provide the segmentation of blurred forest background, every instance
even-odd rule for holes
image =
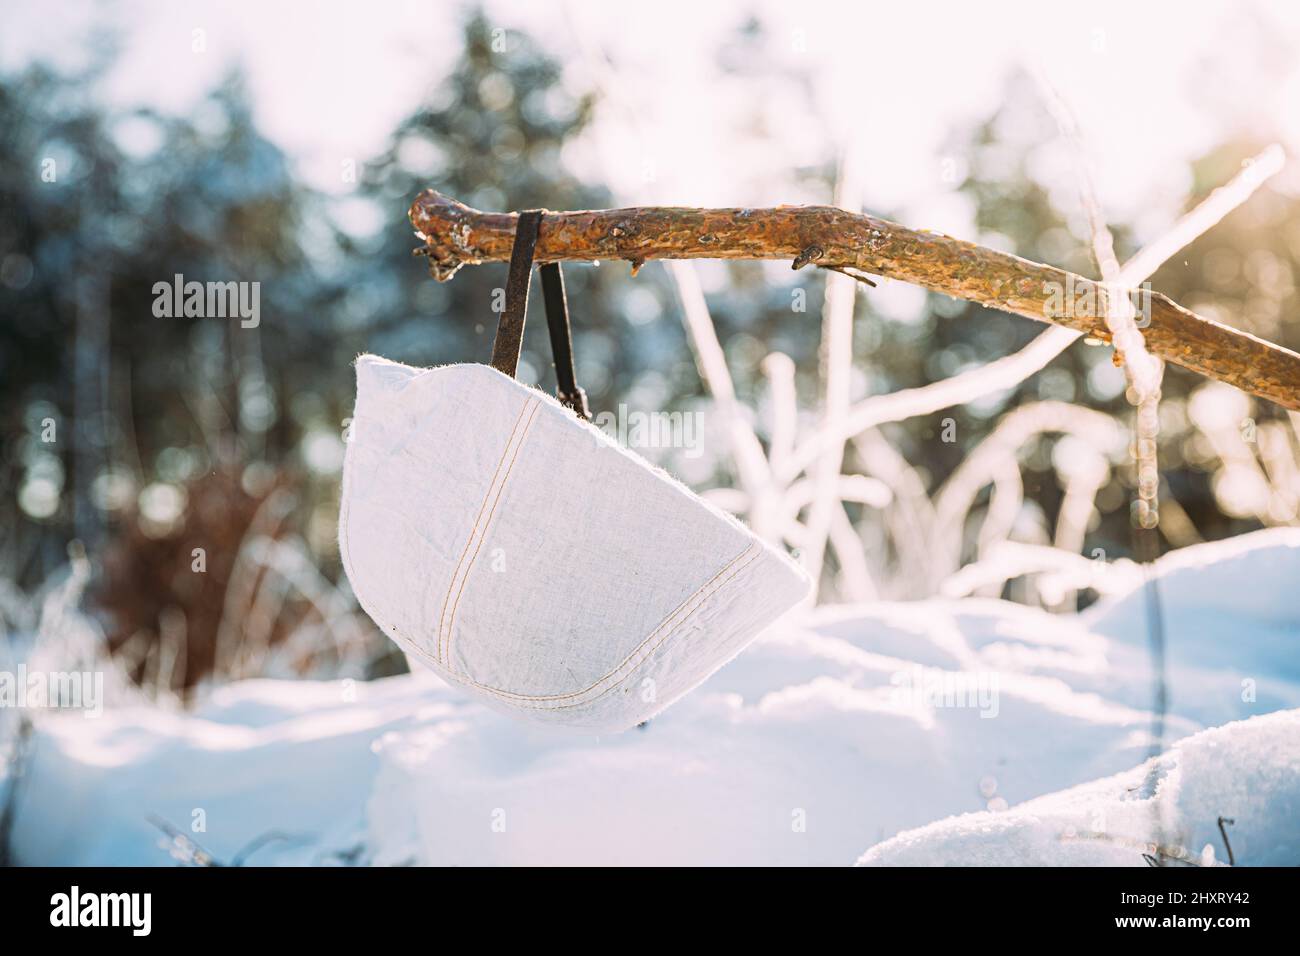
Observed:
[[[369,677],[402,670],[401,658],[356,608],[340,569],[335,538],[344,435],[354,393],[351,360],[363,350],[415,365],[487,360],[493,331],[492,290],[504,284],[504,264],[467,268],[445,285],[430,280],[405,214],[414,195],[429,186],[484,210],[604,207],[616,198],[607,186],[569,171],[564,147],[611,108],[609,89],[570,90],[557,57],[518,30],[501,51],[489,19],[471,11],[460,20],[460,57],[394,131],[383,152],[339,169],[345,189],[326,195],[300,179],[289,156],[257,128],[243,75],[233,70],[189,116],[107,109],[92,93],[118,53],[110,36],[89,66],[72,72],[38,62],[0,77],[0,607],[7,632],[33,631],[40,598],[78,553],[90,556],[86,600],[115,656],[137,681],[180,699],[202,682],[269,673]],[[846,508],[859,546],[848,580],[843,536],[825,562],[821,601],[949,593],[944,582],[990,547],[989,513],[1009,514],[998,537],[1103,563],[1131,554],[1132,468],[1124,438],[1132,413],[1109,349],[1079,342],[1022,383],[960,406],[879,426],[848,447],[844,471],[871,482]],[[1161,529],[1165,549],[1297,521],[1300,455],[1296,423],[1277,409],[1170,367],[1160,403]],[[707,431],[701,456],[666,447],[643,452],[723,503],[738,479],[688,339],[678,287],[659,262],[631,278],[624,263],[568,267],[578,369],[594,409],[701,410]],[[1002,98],[979,123],[955,130],[935,163],[937,187],[962,195],[973,209],[978,241],[1096,276],[1077,192],[1060,186],[1057,124],[1029,76],[1009,72]],[[1300,260],[1300,195],[1292,168],[1155,274],[1151,286],[1190,308],[1294,349],[1300,348],[1296,278]],[[765,446],[777,424],[765,362],[773,352],[790,358],[801,417],[816,420],[824,275],[783,264],[732,263],[707,267],[707,304],[740,402]],[[1018,350],[1043,330],[1035,323],[921,291],[884,288],[855,297],[853,399],[937,382]],[[945,482],[1017,409],[1046,408],[1050,422],[1017,430],[963,517],[955,565],[939,561],[923,510]],[[771,121],[764,83],[780,82],[782,108],[813,92],[797,75],[755,76],[774,41],[757,19],[742,15],[717,51],[717,68],[752,90],[752,115],[736,117],[752,149],[789,135]],[[188,279],[261,282],[261,321],[154,317],[153,284],[181,273]],[[1216,144],[1170,182],[1186,183],[1184,209],[1230,178],[1267,142],[1248,132]],[[981,582],[979,591],[1070,611],[1096,596],[1084,574],[1050,589],[1030,573]],[[832,201],[839,151],[824,130],[823,162],[792,168],[793,201]],[[543,322],[531,321],[520,378],[552,388]],[[1231,99],[1205,90],[1199,101],[1216,128],[1233,129]],[[1070,490],[1087,494],[1081,536],[1061,525]],[[1121,260],[1136,251],[1131,224],[1112,223]],[[1100,438],[1090,411],[1120,423],[1119,444]],[[898,209],[872,208],[874,214],[907,220]],[[1022,488],[1005,484],[1010,461]],[[1273,50],[1263,30],[1249,41]]]

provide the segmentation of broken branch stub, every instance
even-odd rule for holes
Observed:
[[[837,270],[852,269],[916,284],[927,289],[1109,340],[1105,317],[1108,290],[1105,284],[1050,266],[937,233],[914,230],[889,221],[828,206],[782,206],[771,208],[699,208],[649,207],[545,213],[536,250],[536,262],[626,260],[636,268],[649,259],[789,259],[797,269],[808,264]],[[1148,351],[1168,361],[1294,410],[1300,410],[1300,354],[1193,313],[1158,293],[1133,293]],[[448,281],[462,266],[510,259],[517,213],[483,213],[429,189],[414,201],[408,216],[425,245],[415,252],[428,258],[433,277]]]

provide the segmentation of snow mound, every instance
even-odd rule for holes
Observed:
[[[1164,854],[1165,859],[1207,865],[1227,862],[1229,844],[1235,865],[1290,866],[1300,860],[1300,711],[1293,710],[1233,723],[1186,738],[1160,757],[1125,773],[1026,802],[1005,813],[975,813],[943,820],[899,835],[866,851],[857,865],[1047,866],[1052,865],[1148,865],[1144,855]]]
[[[372,742],[389,729],[443,719],[457,712],[449,694],[411,677],[369,683],[250,680],[219,688],[192,714],[142,706],[109,710],[95,720],[73,713],[52,714],[39,722],[25,776],[19,782],[13,843],[17,860],[26,865],[167,865],[174,862],[159,822],[173,827],[222,862],[230,862],[260,839],[269,841],[248,857],[252,863],[312,864],[328,862],[355,849],[362,837],[361,813],[378,768]]]

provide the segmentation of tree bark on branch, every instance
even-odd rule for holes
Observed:
[[[827,206],[783,206],[772,208],[719,208],[640,207],[595,211],[546,212],[536,250],[537,262],[625,260],[636,270],[649,259],[790,259],[796,269],[808,265],[880,275],[1040,321],[1067,327],[1108,342],[1105,284],[1059,269],[938,233],[914,230],[882,219]],[[1150,293],[1150,321],[1142,330],[1149,351],[1165,360],[1300,412],[1300,354],[1188,311],[1163,295]],[[408,215],[424,246],[414,251],[428,258],[433,277],[448,281],[462,266],[510,259],[517,214],[480,212],[430,189],[418,195]]]

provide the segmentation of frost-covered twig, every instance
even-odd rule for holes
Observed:
[[[245,556],[253,565],[272,573],[264,575],[247,615],[246,631],[251,626],[256,628],[230,664],[230,677],[267,673],[273,659],[287,660],[291,669],[301,669],[302,663],[320,655],[323,646],[333,651],[342,664],[365,647],[367,632],[361,628],[353,612],[354,604],[346,594],[323,576],[300,541],[257,537],[248,542]],[[321,634],[308,630],[311,640],[301,639],[301,632],[289,635],[281,644],[272,645],[271,636],[274,624],[291,592],[308,602],[322,622]]]
[[[843,421],[844,430],[853,435],[882,424],[933,413],[1015,386],[1044,367],[1083,334],[1071,328],[1057,327],[1045,331],[1017,352],[932,384],[867,398],[856,405]],[[1126,262],[1115,278],[1114,289],[1136,288],[1149,279],[1158,268],[1253,195],[1265,181],[1280,170],[1283,156],[1279,146],[1272,146],[1244,164],[1242,172],[1217,189],[1169,229]],[[798,447],[793,455],[775,470],[779,478],[789,479],[813,462],[825,444],[838,438],[821,428]]]
[[[860,402],[842,419],[841,426],[844,438],[850,438],[882,425],[928,414],[1013,387],[1044,367],[1082,334],[1067,328],[1051,328],[1042,333],[1018,352],[931,384],[871,397]],[[820,428],[798,446],[779,475],[788,479],[808,467],[827,443],[838,440],[842,437]]]
[[[794,476],[787,469],[787,461],[793,453],[798,421],[798,408],[795,381],[796,368],[792,359],[784,353],[775,352],[768,355],[762,363],[762,369],[768,381],[768,391],[772,418],[768,446],[769,463],[774,476]]]
[[[825,548],[833,522],[843,522],[843,506],[834,491],[843,466],[845,437],[842,424],[850,409],[853,354],[852,335],[857,283],[844,274],[830,273],[826,278],[820,351],[823,394],[821,417],[823,430],[839,436],[837,440],[826,443],[818,455],[813,474],[816,490],[809,511],[801,559],[812,580],[814,602],[820,587]],[[860,201],[857,149],[849,149],[841,162],[835,197],[836,206],[856,208]],[[846,543],[841,528],[840,541]]]
[[[741,486],[750,499],[750,517],[757,533],[770,537],[772,531],[766,526],[762,504],[770,487],[770,470],[761,445],[736,397],[733,382],[701,287],[692,265],[685,262],[667,263],[669,274],[675,284],[684,314],[687,328],[702,378],[723,418],[724,430],[729,439]]]
[[[151,813],[146,819],[161,831],[168,839],[159,843],[160,848],[165,849],[172,858],[183,864],[204,867],[219,867],[224,865],[217,860],[214,855],[198,844],[195,840],[168,821]]]
[[[293,494],[285,488],[276,488],[258,507],[239,546],[227,585],[213,653],[213,673],[217,675],[232,673],[235,659],[246,650],[246,619],[248,610],[255,599],[262,569],[258,563],[250,558],[249,551],[260,537],[273,535],[293,508],[295,501]]]
[[[1008,462],[1015,465],[1017,450],[1033,436],[1045,432],[1057,432],[1076,436],[1089,446],[1103,453],[1122,445],[1122,433],[1113,418],[1107,414],[1061,402],[1039,402],[1022,406],[1004,416],[995,429],[968,455],[940,489],[935,498],[934,556],[944,568],[955,570],[959,563],[965,520],[980,490],[999,476],[1001,467]]]
[[[31,745],[32,724],[24,713],[18,717],[18,726],[10,751],[6,756],[5,774],[0,779],[7,783],[4,800],[0,807],[0,867],[13,866],[12,835],[22,780],[25,774]]]
[[[990,547],[978,561],[966,565],[943,582],[939,590],[942,596],[951,598],[962,597],[993,587],[1000,589],[1005,582],[1017,577],[1034,575],[1047,579],[1046,584],[1040,584],[1039,591],[1046,596],[1051,592],[1059,592],[1063,598],[1066,592],[1090,588],[1102,594],[1125,591],[1132,588],[1138,577],[1137,566],[1129,561],[1099,561],[1057,548],[1012,541],[1001,541]]]

